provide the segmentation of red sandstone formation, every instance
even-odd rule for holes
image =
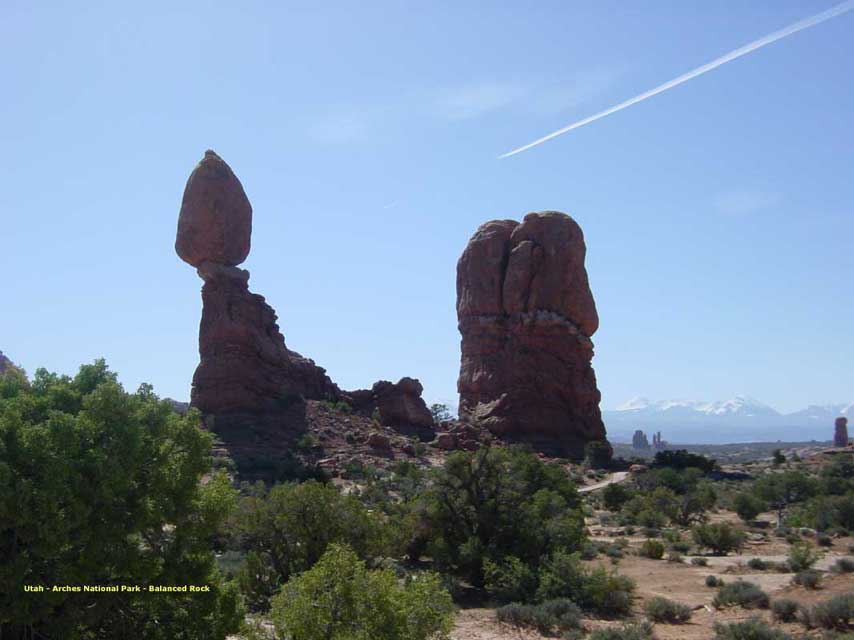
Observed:
[[[198,268],[206,261],[229,266],[235,266],[243,262],[249,254],[252,222],[252,208],[240,182],[229,167],[214,151],[209,150],[191,174],[186,185],[179,217],[175,247],[178,254],[183,260]]]
[[[572,218],[560,212],[528,213],[521,224],[511,220],[495,220],[482,225],[468,243],[457,265],[457,312],[463,344],[459,384],[461,418],[483,427],[503,438],[528,442],[537,448],[580,457],[586,442],[606,439],[599,406],[600,397],[591,363],[594,348],[590,338],[598,327],[598,316],[584,265],[586,250],[582,231]]]
[[[249,252],[251,227],[251,207],[240,183],[226,163],[212,151],[207,151],[204,158],[192,173],[186,185],[178,226],[176,250],[181,258],[195,266],[204,282],[202,290],[203,309],[199,335],[200,363],[193,377],[191,405],[208,415],[281,413],[297,399],[337,399],[340,391],[314,362],[288,349],[276,321],[276,314],[263,297],[248,291],[249,272],[233,266],[244,260]]]
[[[848,421],[846,417],[838,417],[835,421],[834,442],[834,446],[839,447],[847,447],[849,443],[849,439],[847,427]]]
[[[370,390],[359,390],[347,393],[345,399],[349,401],[356,412],[362,415],[370,416],[376,411],[381,424],[392,427],[402,432],[422,436],[425,440],[433,439],[433,417],[421,396],[423,388],[420,382],[416,379],[405,377],[396,383],[382,380],[375,383]]]

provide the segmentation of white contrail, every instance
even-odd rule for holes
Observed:
[[[802,20],[754,41],[709,62],[676,78],[603,111],[569,125],[521,147],[499,156],[500,159],[509,157],[527,150],[568,132],[588,124],[633,105],[681,84],[720,66],[776,41],[854,9],[854,0],[848,0],[828,10],[811,17]]]

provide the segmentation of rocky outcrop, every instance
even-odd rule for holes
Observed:
[[[646,450],[650,448],[650,444],[646,435],[642,430],[636,430],[633,435],[632,443],[633,449],[638,450]]]
[[[834,446],[839,447],[847,447],[849,443],[849,439],[847,425],[848,421],[846,417],[839,417],[835,419],[834,442]]]
[[[288,349],[277,324],[276,314],[262,296],[250,292],[248,288],[249,272],[235,266],[244,260],[249,252],[251,228],[251,207],[240,183],[226,163],[212,151],[208,151],[187,181],[178,226],[176,250],[181,258],[195,267],[204,284],[202,290],[203,308],[199,334],[200,363],[194,374],[191,395],[191,405],[206,415],[217,416],[241,414],[270,415],[286,412],[293,403],[306,399],[338,399],[340,392],[323,370],[312,361]]]
[[[425,440],[432,440],[434,423],[433,418],[422,397],[423,387],[417,379],[403,377],[396,383],[382,380],[375,383],[370,390],[359,390],[347,393],[346,398],[358,414],[369,416],[375,415],[382,425],[393,427],[399,432],[418,436]]]
[[[482,225],[468,243],[457,265],[457,312],[462,341],[461,369],[458,384],[461,418],[484,427],[502,438],[527,442],[540,449],[563,455],[581,456],[586,442],[605,440],[606,436],[599,407],[600,396],[592,367],[593,347],[591,337],[598,328],[598,317],[584,264],[586,250],[582,231],[572,218],[559,212],[528,213],[521,224],[511,220],[495,220]]]

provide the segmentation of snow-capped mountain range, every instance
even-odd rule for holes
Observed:
[[[603,416],[610,438],[620,441],[630,440],[635,428],[647,431],[662,431],[663,438],[672,442],[693,443],[710,443],[764,441],[823,441],[832,439],[835,417],[846,416],[854,423],[854,402],[825,405],[812,405],[797,412],[783,414],[763,402],[745,395],[739,395],[729,400],[710,402],[686,400],[651,401],[642,397],[632,398],[611,411],[603,410]]]

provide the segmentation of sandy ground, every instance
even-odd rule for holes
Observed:
[[[756,583],[774,599],[785,597],[807,606],[841,593],[854,592],[854,575],[825,575],[820,589],[812,591],[793,585],[791,573],[759,572],[749,570],[744,564],[751,557],[762,557],[767,560],[782,561],[786,557],[782,555],[758,556],[754,554],[743,555],[707,559],[710,566],[704,567],[628,555],[621,559],[616,568],[618,572],[635,580],[638,586],[635,613],[637,617],[642,617],[643,603],[652,597],[661,596],[695,607],[691,622],[681,625],[655,624],[655,635],[658,640],[708,640],[714,637],[713,627],[716,622],[734,622],[758,615],[771,622],[770,612],[747,610],[737,607],[719,611],[712,608],[711,602],[718,590],[705,586],[705,577],[712,573],[730,581],[740,578]],[[518,629],[498,622],[492,609],[473,608],[460,610],[451,637],[455,640],[536,640],[548,638],[532,630]],[[844,554],[831,551],[817,563],[817,568],[826,569]],[[774,624],[797,637],[804,637],[805,629],[799,623],[787,625]],[[587,630],[620,623],[586,619],[584,625]]]

